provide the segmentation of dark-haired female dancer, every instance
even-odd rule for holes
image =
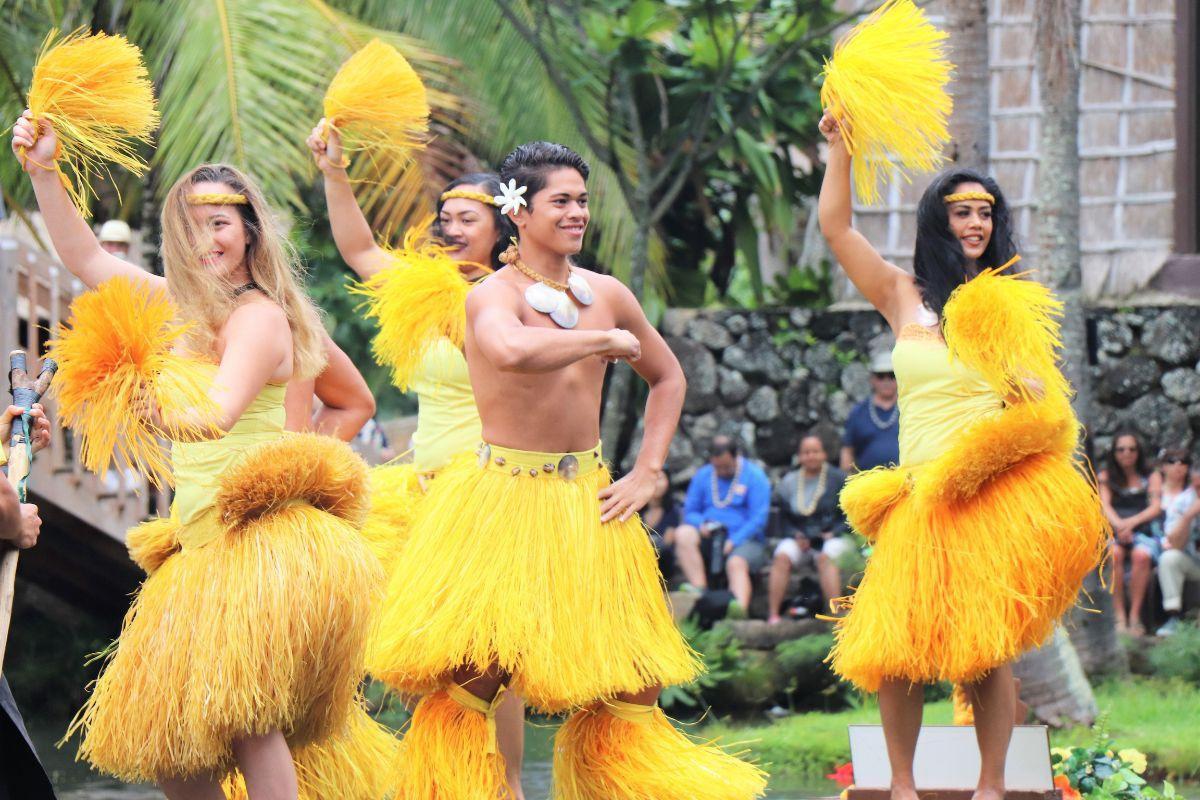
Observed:
[[[1015,701],[1010,663],[1027,649],[1041,644],[1076,597],[1084,575],[1098,562],[1108,533],[1095,488],[1081,470],[1076,454],[1079,426],[1069,407],[1070,390],[1057,365],[1059,305],[1043,286],[1006,271],[1016,256],[1008,208],[995,180],[971,170],[954,169],[936,178],[920,200],[913,276],[887,261],[851,226],[850,157],[836,121],[827,113],[819,125],[831,148],[818,207],[822,231],[848,276],[896,332],[894,359],[901,408],[900,467],[859,473],[842,492],[843,507],[855,528],[874,542],[874,551],[855,595],[843,601],[851,610],[838,624],[832,659],[834,670],[866,691],[877,691],[892,772],[892,798],[916,800],[912,764],[922,716],[923,684],[947,679],[963,686],[974,710],[982,763],[976,798],[998,800],[1004,795],[1004,764],[1013,725]]]

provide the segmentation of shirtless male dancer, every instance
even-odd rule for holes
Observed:
[[[418,512],[404,558],[423,567],[405,586],[409,630],[396,633],[397,640],[410,641],[395,666],[429,694],[419,703],[403,746],[404,797],[469,796],[504,796],[503,771],[494,744],[494,711],[507,685],[520,693],[532,707],[548,713],[575,712],[557,735],[555,765],[556,796],[565,800],[640,798],[750,798],[762,793],[763,774],[712,745],[697,744],[675,729],[655,705],[662,686],[695,678],[701,668],[671,619],[651,543],[636,513],[652,496],[682,408],[686,385],[680,365],[629,289],[616,279],[574,266],[589,219],[586,162],[562,145],[538,141],[518,147],[500,166],[504,194],[496,199],[517,226],[519,243],[501,259],[507,264],[468,295],[465,354],[483,428],[480,452],[460,458],[439,475]],[[627,359],[649,386],[642,445],[633,470],[612,483],[600,453],[599,430],[602,389],[607,363]]]

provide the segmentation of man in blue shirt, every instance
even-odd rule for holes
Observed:
[[[709,571],[718,574],[723,563],[730,590],[740,608],[734,612],[744,614],[749,607],[752,591],[751,575],[765,564],[765,533],[771,498],[771,485],[764,471],[757,465],[740,454],[737,444],[728,436],[716,436],[711,445],[709,463],[698,471],[690,483],[684,507],[684,523],[676,528],[675,539],[676,559],[689,584],[698,589],[707,589]],[[718,550],[713,545],[722,542]]]
[[[881,350],[873,356],[870,363],[872,395],[855,405],[846,421],[839,467],[846,473],[869,470],[877,467],[897,464],[899,460],[899,409],[897,403],[898,391],[890,353]]]

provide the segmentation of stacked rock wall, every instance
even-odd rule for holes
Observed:
[[[813,311],[806,309],[770,309],[750,311],[681,310],[667,312],[661,330],[681,362],[689,383],[684,413],[667,462],[677,486],[685,482],[703,462],[706,444],[716,432],[734,434],[776,476],[790,466],[800,434],[811,429],[823,437],[832,458],[840,444],[841,428],[853,404],[869,394],[867,362],[871,353],[893,344],[881,316],[872,311]],[[1097,457],[1102,458],[1115,432],[1128,427],[1143,435],[1151,453],[1171,444],[1195,447],[1200,429],[1200,307],[1173,306],[1124,309],[1095,308],[1088,312],[1094,363],[1092,369],[1095,404],[1093,418],[1086,421],[1093,430]]]

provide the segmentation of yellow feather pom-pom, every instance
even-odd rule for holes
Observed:
[[[394,384],[403,391],[407,389],[422,358],[439,338],[447,338],[459,349],[464,344],[466,325],[465,302],[471,285],[462,275],[458,263],[445,254],[444,248],[430,241],[426,236],[430,220],[406,233],[403,250],[392,251],[394,266],[383,270],[369,278],[365,283],[352,285],[351,291],[366,298],[367,318],[378,320],[379,331],[372,344],[377,362],[391,369]]]
[[[35,121],[48,120],[53,126],[62,149],[57,168],[77,208],[87,217],[92,178],[108,174],[108,162],[139,175],[145,172],[147,164],[137,150],[136,142],[149,143],[159,121],[152,85],[139,49],[121,36],[77,31],[60,40],[56,31],[47,36],[35,67],[27,101]]]
[[[428,125],[430,111],[425,88],[416,72],[396,48],[374,38],[344,63],[330,83],[324,101],[324,114],[328,122],[346,137],[346,150],[366,149],[377,153],[399,154],[420,146]]]
[[[81,438],[81,459],[86,468],[100,474],[107,470],[115,457],[126,462],[157,484],[170,478],[169,460],[159,443],[160,430],[140,412],[139,407],[149,401],[164,420],[193,420],[172,430],[172,436],[181,440],[216,431],[212,424],[203,421],[216,418],[216,406],[207,394],[214,370],[210,364],[172,352],[192,326],[177,320],[177,310],[164,291],[121,277],[106,281],[94,291],[83,294],[72,303],[70,318],[50,343],[50,354],[59,362],[59,373],[53,385],[62,424],[73,429]]]
[[[1059,352],[1062,346],[1061,333],[1062,304],[1048,287],[1028,278],[1030,273],[1008,273],[1001,268],[986,270],[955,289],[943,311],[945,336],[952,357],[981,372],[996,392],[1006,397],[1012,395],[1028,400],[1070,397],[1071,389],[1059,367]]]
[[[835,47],[833,58],[825,63],[821,102],[839,122],[844,140],[854,158],[853,171],[858,200],[867,204],[878,201],[880,184],[893,168],[908,181],[906,170],[931,171],[942,162],[941,148],[950,140],[947,122],[953,103],[946,89],[952,67],[945,54],[944,45],[947,35],[932,25],[912,0],[889,0],[842,38]]]

